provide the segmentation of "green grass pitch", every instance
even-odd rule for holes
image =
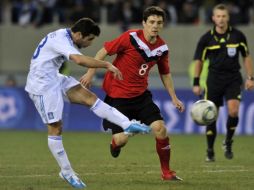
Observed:
[[[233,145],[235,156],[233,160],[225,160],[221,146],[223,136],[218,136],[216,143],[216,162],[212,163],[205,163],[205,137],[202,135],[171,135],[171,141],[172,147],[171,166],[184,181],[180,182],[172,181],[160,181],[160,174],[159,163],[155,149],[155,142],[152,135],[137,135],[129,139],[129,143],[122,151],[119,158],[112,158],[109,152],[109,143],[111,139],[111,135],[103,133],[71,132],[64,132],[63,136],[65,148],[74,169],[86,183],[89,190],[216,190],[254,190],[254,140],[253,136],[237,136]],[[63,190],[74,189],[58,177],[59,168],[50,153],[47,146],[47,136],[46,132],[36,132],[0,131],[0,190]]]

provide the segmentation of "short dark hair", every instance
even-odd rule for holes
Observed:
[[[165,11],[161,8],[157,6],[151,6],[149,7],[148,7],[144,10],[143,15],[143,21],[144,21],[146,22],[148,17],[152,15],[155,15],[162,16],[164,22],[166,17]]]
[[[71,28],[71,31],[75,33],[76,32],[81,32],[81,33],[83,37],[87,36],[91,34],[95,34],[93,35],[98,36],[100,35],[100,29],[99,27],[92,19],[88,18],[82,18],[76,22]]]
[[[215,10],[227,10],[225,11],[229,12],[227,5],[223,4],[218,4],[213,8],[213,12]]]

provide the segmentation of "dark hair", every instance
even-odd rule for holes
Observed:
[[[213,9],[213,11],[218,9],[219,10],[227,10],[225,11],[229,12],[228,7],[224,4],[217,4]]]
[[[71,28],[71,31],[75,33],[76,32],[81,32],[82,36],[84,37],[89,35],[90,34],[94,34],[95,36],[99,36],[100,34],[100,29],[99,27],[92,19],[88,18],[82,18],[76,22]]]
[[[166,15],[164,11],[164,10],[157,6],[151,6],[147,8],[146,8],[143,13],[143,21],[144,21],[146,22],[148,17],[152,15],[155,15],[162,16],[163,20],[164,21],[166,17]]]

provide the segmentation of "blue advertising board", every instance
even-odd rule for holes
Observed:
[[[0,129],[36,130],[47,130],[42,121],[27,93],[21,88],[8,88],[0,87]],[[205,127],[197,126],[192,120],[190,114],[190,110],[193,103],[199,99],[188,89],[182,89],[176,90],[178,96],[185,105],[186,111],[180,114],[174,107],[169,96],[165,90],[161,89],[152,89],[154,100],[160,109],[165,121],[169,133],[182,134],[205,133]],[[85,106],[77,105],[66,103],[64,109],[63,122],[65,131],[103,131],[101,124],[102,120],[95,115]],[[240,107],[239,123],[236,132],[238,134],[254,135],[254,92],[243,92],[243,100]],[[217,123],[218,133],[223,134],[226,132],[227,111],[225,107],[221,107]],[[104,93],[99,87],[91,90],[94,92],[102,99],[104,98]]]

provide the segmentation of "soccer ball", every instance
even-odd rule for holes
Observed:
[[[192,105],[191,112],[191,116],[195,123],[199,125],[208,125],[214,122],[217,118],[217,109],[215,105],[212,101],[206,100],[198,100]]]

